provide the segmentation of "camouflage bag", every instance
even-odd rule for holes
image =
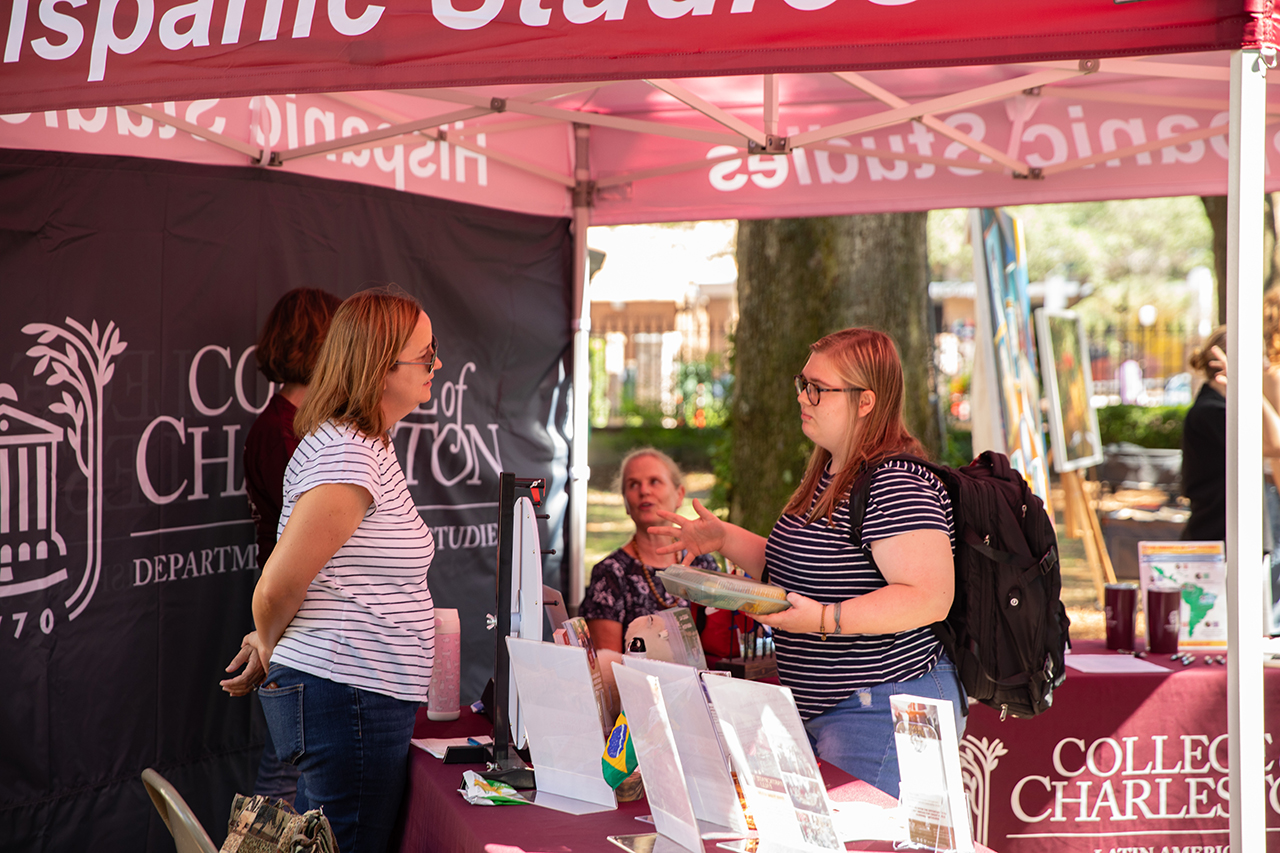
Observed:
[[[338,848],[329,822],[321,809],[314,809],[300,815],[285,801],[260,795],[249,797],[238,793],[234,799],[228,824],[228,834],[219,853],[338,853]]]

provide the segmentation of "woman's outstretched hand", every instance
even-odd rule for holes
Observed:
[[[674,541],[656,550],[661,554],[673,554],[686,551],[681,563],[689,565],[696,556],[720,550],[724,545],[726,530],[724,522],[695,498],[691,503],[698,517],[692,519],[664,510],[657,510],[657,514],[672,524],[668,526],[651,526],[647,530],[651,535],[669,537]]]
[[[753,619],[772,628],[779,629],[792,633],[819,633],[821,611],[824,606],[815,600],[791,591],[786,597],[791,605],[790,609],[770,614],[752,614]],[[832,608],[827,605],[825,623],[826,633],[836,633]]]

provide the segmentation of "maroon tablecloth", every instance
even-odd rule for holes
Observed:
[[[971,779],[975,837],[1002,853],[1090,853],[1127,850],[1223,852],[1229,843],[1227,716],[1227,670],[1222,664],[1205,665],[1201,654],[1187,667],[1164,656],[1146,658],[1164,668],[1160,673],[1091,675],[1068,668],[1066,681],[1054,694],[1054,707],[1036,719],[1000,721],[997,713],[983,706],[973,706],[961,748],[962,760]],[[1280,852],[1280,792],[1275,789],[1280,744],[1257,744],[1266,751],[1268,790],[1268,850]],[[1265,670],[1268,734],[1280,723],[1280,669]],[[1112,654],[1098,641],[1077,643],[1073,654]]]
[[[479,769],[479,765],[446,764],[414,746],[411,750],[407,791],[402,815],[403,829],[398,848],[402,853],[607,853],[621,850],[606,839],[610,835],[629,835],[653,832],[652,824],[636,821],[637,817],[651,813],[646,800],[620,804],[616,811],[575,817],[537,806],[476,806],[468,804],[458,792],[464,769]],[[889,806],[895,802],[891,797],[827,764],[820,765],[831,798],[837,802],[864,801]],[[419,713],[414,737],[462,737],[492,731],[487,720],[465,711],[458,721],[444,723],[428,721],[425,711]],[[893,851],[891,844],[861,843],[848,849],[863,851]],[[710,840],[704,844],[708,853],[720,850]]]

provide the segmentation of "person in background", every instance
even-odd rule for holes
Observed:
[[[670,525],[650,531],[675,538],[661,553],[718,551],[754,577],[784,586],[791,609],[754,618],[773,628],[779,681],[792,690],[816,756],[897,797],[900,780],[889,696],[903,693],[952,701],[958,736],[963,737],[965,699],[955,668],[928,626],[946,617],[954,595],[954,525],[949,496],[943,484],[926,469],[909,461],[885,459],[904,452],[923,457],[923,448],[903,424],[904,377],[895,344],[890,337],[874,329],[849,328],[817,340],[795,386],[803,432],[815,445],[805,474],[767,539],[716,517],[695,500],[696,521],[661,512]],[[867,471],[874,471],[862,531],[863,549],[850,540],[849,498],[852,487]]]
[[[285,469],[299,442],[293,426],[297,408],[305,400],[311,375],[334,313],[342,302],[340,298],[321,289],[298,288],[285,293],[273,306],[259,335],[255,355],[259,369],[278,389],[247,432],[244,449],[245,483],[257,535],[259,566],[265,565],[276,542],[278,521],[282,505],[282,488]]]
[[[403,797],[410,740],[418,706],[426,701],[434,650],[434,612],[427,577],[435,552],[435,540],[416,508],[389,437],[394,424],[431,398],[438,349],[431,321],[415,300],[384,289],[352,295],[335,313],[294,428],[302,439],[285,472],[279,539],[256,586],[253,599],[255,630],[248,637],[244,672],[223,684],[232,693],[257,687],[274,744],[283,759],[300,767],[296,809],[324,808],[342,853],[384,853]]]
[[[593,646],[599,651],[623,652],[624,634],[633,619],[674,607],[689,606],[687,602],[668,593],[654,574],[672,563],[672,558],[659,552],[660,547],[670,541],[668,537],[654,536],[648,528],[664,523],[659,511],[674,513],[684,503],[685,491],[683,474],[674,461],[661,451],[648,447],[631,451],[623,459],[618,477],[625,510],[636,528],[631,539],[595,565],[578,614],[587,620]],[[715,558],[701,554],[692,563],[693,567],[713,571],[719,570]]]
[[[1226,395],[1228,384],[1226,325],[1215,329],[1189,360],[1190,367],[1204,374],[1205,380],[1184,419],[1182,442],[1182,492],[1190,502],[1190,514],[1181,535],[1184,541],[1214,541],[1227,539],[1226,508]],[[1265,460],[1280,456],[1280,415],[1270,401],[1269,385],[1277,382],[1268,369],[1264,371],[1264,393],[1262,397],[1262,454]]]
[[[285,469],[299,442],[292,426],[298,407],[305,398],[311,374],[334,313],[341,302],[337,296],[315,288],[297,288],[286,293],[274,304],[259,335],[255,355],[260,372],[279,387],[247,432],[243,457],[246,487],[251,516],[255,524],[259,567],[265,564],[275,546],[280,513]],[[298,776],[297,768],[278,759],[268,731],[252,793],[294,802]],[[227,668],[228,673],[242,667],[249,652],[246,644]]]

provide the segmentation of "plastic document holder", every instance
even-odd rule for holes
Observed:
[[[673,566],[657,573],[657,577],[670,594],[707,606],[725,610],[735,610],[750,614],[767,614],[789,609],[791,605],[786,600],[786,591],[781,587],[740,576],[682,566]]]

